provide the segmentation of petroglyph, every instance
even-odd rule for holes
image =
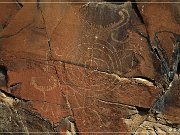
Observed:
[[[46,79],[45,78],[39,77],[32,77],[31,80],[31,85],[33,85],[36,89],[41,91],[42,92],[50,91],[54,89],[56,86],[57,88],[57,78],[56,80],[54,76],[49,77],[51,78],[46,78],[48,80],[48,83],[47,84],[52,84],[51,86],[46,86],[46,84],[45,85],[42,85],[38,84],[38,81],[42,80]]]

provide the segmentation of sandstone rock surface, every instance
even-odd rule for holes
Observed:
[[[75,135],[76,134],[175,134],[180,133],[180,34],[180,25],[179,16],[180,4],[176,1],[172,3],[153,0],[143,1],[121,1],[121,3],[96,1],[97,2],[80,1],[64,1],[60,0],[54,1],[18,1],[0,4],[0,8],[4,10],[0,15],[0,87],[1,91],[0,96],[0,117],[2,118],[0,128],[0,133],[11,132],[22,132],[25,134],[36,132],[38,133]]]

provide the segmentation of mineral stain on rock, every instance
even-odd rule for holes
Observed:
[[[81,1],[66,1],[48,2],[36,1],[28,3],[15,0],[17,1],[6,3],[0,3],[0,8],[3,9],[0,15],[0,119],[1,123],[0,128],[0,134],[21,134],[64,134],[68,135],[89,134],[178,134],[180,127],[180,106],[179,102],[180,90],[180,28],[178,16],[180,4],[175,2],[163,1],[152,0],[144,1],[135,0],[129,1],[105,1],[99,0],[95,2]]]

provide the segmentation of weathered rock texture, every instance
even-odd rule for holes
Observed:
[[[180,3],[161,3],[158,1],[138,1],[115,3],[112,2],[108,3],[90,3],[87,1],[76,1],[70,2],[66,1],[53,1],[46,3],[34,0],[28,3],[23,0],[9,3],[0,4],[0,6],[3,11],[0,16],[0,88],[7,98],[16,98],[23,103],[18,104],[18,109],[11,104],[3,99],[1,110],[2,123],[0,128],[1,132],[26,132],[27,134],[31,132],[69,134],[162,134],[178,134],[180,129],[180,79],[179,75],[180,71],[180,16],[179,12],[180,8]],[[32,108],[24,108],[25,100],[31,102]],[[7,116],[8,110],[13,115]],[[14,121],[8,124],[10,118]],[[19,122],[19,118],[23,119]]]
[[[6,134],[4,133],[13,134],[27,134],[31,133],[46,134],[57,134],[53,128],[52,124],[45,120],[38,114],[32,111],[32,109],[29,102],[28,104],[26,100],[26,102],[13,97],[9,97],[9,96],[1,92],[0,93],[0,107],[1,111],[0,116],[0,124],[1,122],[0,134]]]

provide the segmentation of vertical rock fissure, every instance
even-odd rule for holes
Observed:
[[[132,7],[134,10],[136,14],[140,20],[142,24],[145,24],[144,20],[139,10],[137,5],[136,0],[131,0]]]
[[[55,65],[55,60],[53,58],[52,54],[51,39],[48,34],[46,29],[46,33],[48,40],[48,60],[52,61],[53,67],[55,71],[56,76],[58,81],[59,86],[60,84],[60,78],[58,74],[58,71]],[[73,118],[74,116],[73,115],[73,111],[70,105],[69,101],[68,101],[66,96],[64,92],[63,94],[62,90],[61,93],[64,97],[67,103],[68,109],[69,107],[70,114]],[[72,131],[73,133],[73,135],[78,135],[79,130],[78,129],[76,125],[75,119],[74,122],[71,124],[73,125],[72,129],[76,131]],[[41,11],[41,13],[43,20],[44,24],[46,28],[47,29],[45,20],[43,15],[42,12],[41,8],[39,7]]]
[[[178,79],[180,76],[180,61],[179,61],[177,69],[177,72],[176,72],[178,75]]]
[[[0,65],[0,88],[3,87],[7,87],[8,80],[7,69],[5,66]]]
[[[21,4],[18,0],[16,0],[17,4],[22,8],[23,6],[22,2]]]

